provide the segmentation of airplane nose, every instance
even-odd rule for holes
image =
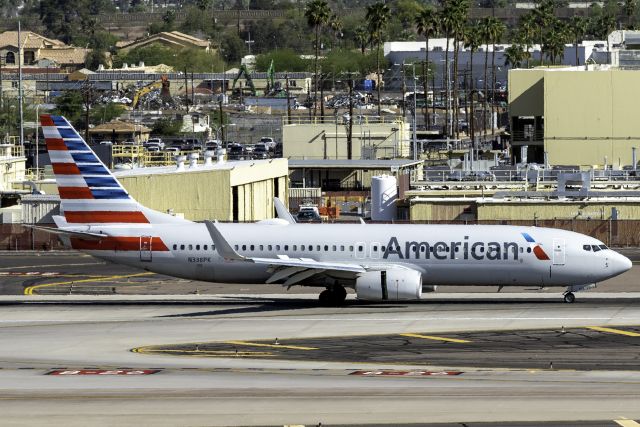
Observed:
[[[628,258],[618,253],[617,252],[613,260],[613,267],[616,274],[621,274],[631,269],[632,267],[632,261]]]

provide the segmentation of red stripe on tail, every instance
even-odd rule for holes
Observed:
[[[82,175],[79,169],[75,163],[52,163],[52,167],[55,175]]]
[[[65,211],[64,214],[67,222],[72,223],[149,223],[149,222],[142,212],[136,211]]]
[[[41,126],[55,126],[53,120],[50,116],[51,115],[40,115],[40,118]]]
[[[88,187],[58,187],[59,194],[61,199],[92,199],[94,198],[91,191]]]
[[[45,138],[47,149],[49,151],[67,151],[68,149],[63,139],[59,138]]]

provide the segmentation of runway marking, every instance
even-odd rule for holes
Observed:
[[[612,421],[623,427],[640,427],[640,424],[633,420],[623,419],[617,419]]]
[[[62,285],[67,285],[79,283],[94,282],[99,282],[117,279],[136,277],[151,275],[156,274],[151,272],[143,272],[145,273],[140,273],[125,275],[120,275],[108,276],[100,278],[92,279],[86,279],[52,283],[30,286],[24,289],[24,295],[35,295],[32,293],[36,290],[46,287],[50,287]]]
[[[212,357],[273,357],[277,355],[270,352],[226,350],[203,350],[195,349],[197,350],[175,349],[157,349],[145,347],[139,347],[131,350],[132,352],[142,354],[151,354],[174,353],[191,356]]]
[[[310,351],[311,350],[319,350],[319,348],[312,347],[296,346],[291,345],[273,344],[256,343],[243,341],[225,341],[226,344],[238,345],[255,346],[260,347],[279,348]]]
[[[601,332],[605,332],[622,335],[634,337],[640,337],[640,333],[621,330],[619,329],[609,328],[605,327],[592,326],[587,328],[589,329]]]
[[[401,335],[401,336],[424,339],[441,341],[459,343],[469,343],[472,341],[467,340],[451,338],[441,337],[435,336],[425,335],[410,333],[404,333],[399,335]]]

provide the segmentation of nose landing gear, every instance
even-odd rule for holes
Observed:
[[[565,292],[563,298],[565,303],[573,303],[575,300],[575,295],[571,292]]]

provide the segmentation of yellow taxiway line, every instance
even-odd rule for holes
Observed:
[[[60,282],[50,283],[31,286],[24,289],[24,295],[35,295],[32,293],[36,290],[46,287],[50,287],[62,285],[67,285],[80,283],[95,282],[109,281],[110,280],[137,277],[155,274],[151,272],[143,272],[145,273],[140,273],[125,275],[118,275],[110,276],[99,278],[93,278]]]
[[[592,326],[594,327],[588,327],[588,330],[589,329],[601,332],[605,332],[622,335],[634,337],[640,337],[640,333],[627,331],[622,330],[618,329],[602,327]]]
[[[291,345],[273,344],[257,343],[242,341],[227,341],[224,343],[229,344],[236,345],[253,346],[260,347],[279,348],[310,351],[311,350],[318,350],[318,348],[312,347],[295,346]]]
[[[613,421],[622,427],[640,427],[640,423],[637,422],[633,420],[625,419],[617,419]]]
[[[410,333],[404,333],[399,335],[403,336],[408,337],[425,339],[432,340],[448,342],[461,343],[469,343],[472,341],[467,340],[451,338],[442,337],[425,335]]]

